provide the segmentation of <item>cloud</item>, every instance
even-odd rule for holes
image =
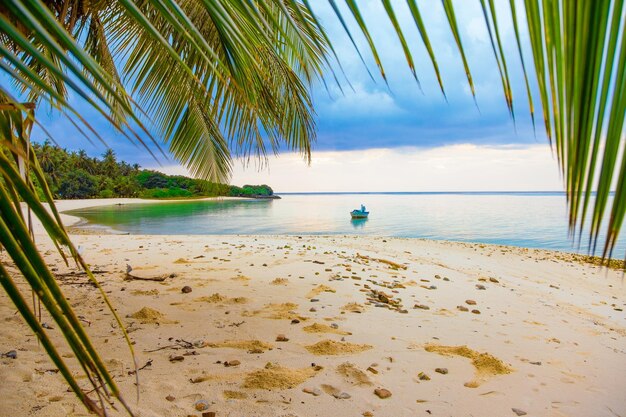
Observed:
[[[292,154],[284,154],[270,160],[269,169],[259,171],[252,167],[245,168],[241,163],[235,165],[232,183],[240,185],[248,183],[267,183],[278,192],[415,191],[554,191],[563,189],[558,168],[547,145],[519,146],[480,146],[471,143],[431,148],[419,148],[411,147],[396,149],[385,148],[354,151],[326,151],[313,153],[312,165],[307,166],[299,156]],[[177,167],[163,170],[168,173],[185,174],[184,170]]]
[[[401,115],[405,111],[397,106],[393,98],[386,92],[375,89],[367,91],[361,83],[353,84],[354,90],[350,89],[345,89],[342,96],[337,87],[333,89],[336,97],[327,107],[317,110],[321,117],[328,117],[334,120],[339,120],[370,117],[383,118],[394,115]]]

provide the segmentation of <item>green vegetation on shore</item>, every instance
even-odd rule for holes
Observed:
[[[75,199],[130,197],[165,199],[219,196],[262,197],[273,196],[273,190],[267,185],[245,185],[241,187],[207,181],[179,175],[167,175],[157,171],[143,169],[137,164],[130,165],[126,162],[117,160],[114,150],[106,150],[101,159],[89,157],[83,149],[77,152],[71,151],[52,145],[47,141],[42,144],[32,144],[54,198]]]

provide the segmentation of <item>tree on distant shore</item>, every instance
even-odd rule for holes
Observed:
[[[59,196],[65,199],[86,199],[95,197],[98,191],[96,179],[91,175],[82,169],[78,169],[69,172],[65,175],[58,190]]]
[[[51,145],[48,140],[41,144],[32,144],[36,158],[40,160],[43,172],[47,177],[47,183],[54,198],[71,199],[130,197],[157,198],[171,198],[225,196],[268,196],[273,194],[271,187],[264,185],[246,185],[240,187],[177,175],[173,176],[152,170],[144,170],[137,164],[131,165],[124,161],[118,161],[114,151],[108,150],[103,154],[101,159],[89,157],[84,150],[73,152]],[[42,190],[38,187],[38,193],[42,195]]]

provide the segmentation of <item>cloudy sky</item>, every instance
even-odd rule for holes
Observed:
[[[308,166],[296,155],[285,153],[269,159],[269,167],[259,171],[254,163],[246,166],[236,161],[232,180],[233,184],[268,183],[277,191],[417,191],[556,190],[562,187],[558,169],[540,124],[535,135],[532,126],[507,1],[498,1],[498,16],[513,87],[516,124],[512,121],[506,109],[495,59],[492,52],[479,1],[456,0],[457,17],[476,87],[476,105],[471,95],[460,58],[453,41],[440,1],[418,0],[441,70],[448,100],[440,92],[434,72],[404,0],[394,1],[395,9],[412,50],[423,92],[412,77],[396,37],[379,0],[364,0],[358,2],[375,40],[389,79],[387,86],[379,75],[362,36],[355,36],[375,80],[371,79],[327,1],[312,1],[336,48],[352,90],[338,71],[344,93],[328,76],[328,90],[321,84],[313,86],[318,136],[314,148],[312,164]],[[102,124],[100,130],[121,159],[172,173],[185,173],[184,169],[171,160],[160,159],[160,166],[148,155]],[[84,148],[89,154],[96,155],[105,151],[102,145],[91,145],[78,135],[64,119],[49,115],[46,126],[62,146],[72,149]],[[532,65],[527,36],[523,33],[527,66]],[[43,132],[34,131],[34,139],[43,138]]]

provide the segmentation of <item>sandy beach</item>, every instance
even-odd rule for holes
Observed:
[[[73,274],[38,228],[38,243],[137,416],[197,416],[214,411],[216,417],[271,416],[365,416],[388,417],[415,416],[626,416],[626,287],[622,273],[583,262],[581,258],[558,252],[489,245],[378,237],[332,236],[162,236],[93,234],[73,236],[126,325],[132,339],[140,371],[140,400],[136,401],[132,359],[112,316],[85,277]],[[0,416],[87,416],[5,294],[0,292],[0,353],[16,349],[18,358],[0,358]],[[133,202],[126,199],[59,202],[60,211],[94,205]],[[137,278],[166,277],[162,282],[125,279],[127,264]],[[60,339],[54,323],[44,314],[52,338]],[[63,216],[68,227],[79,219]],[[71,351],[65,346],[60,352],[68,359]],[[9,263],[3,251],[0,261]]]

